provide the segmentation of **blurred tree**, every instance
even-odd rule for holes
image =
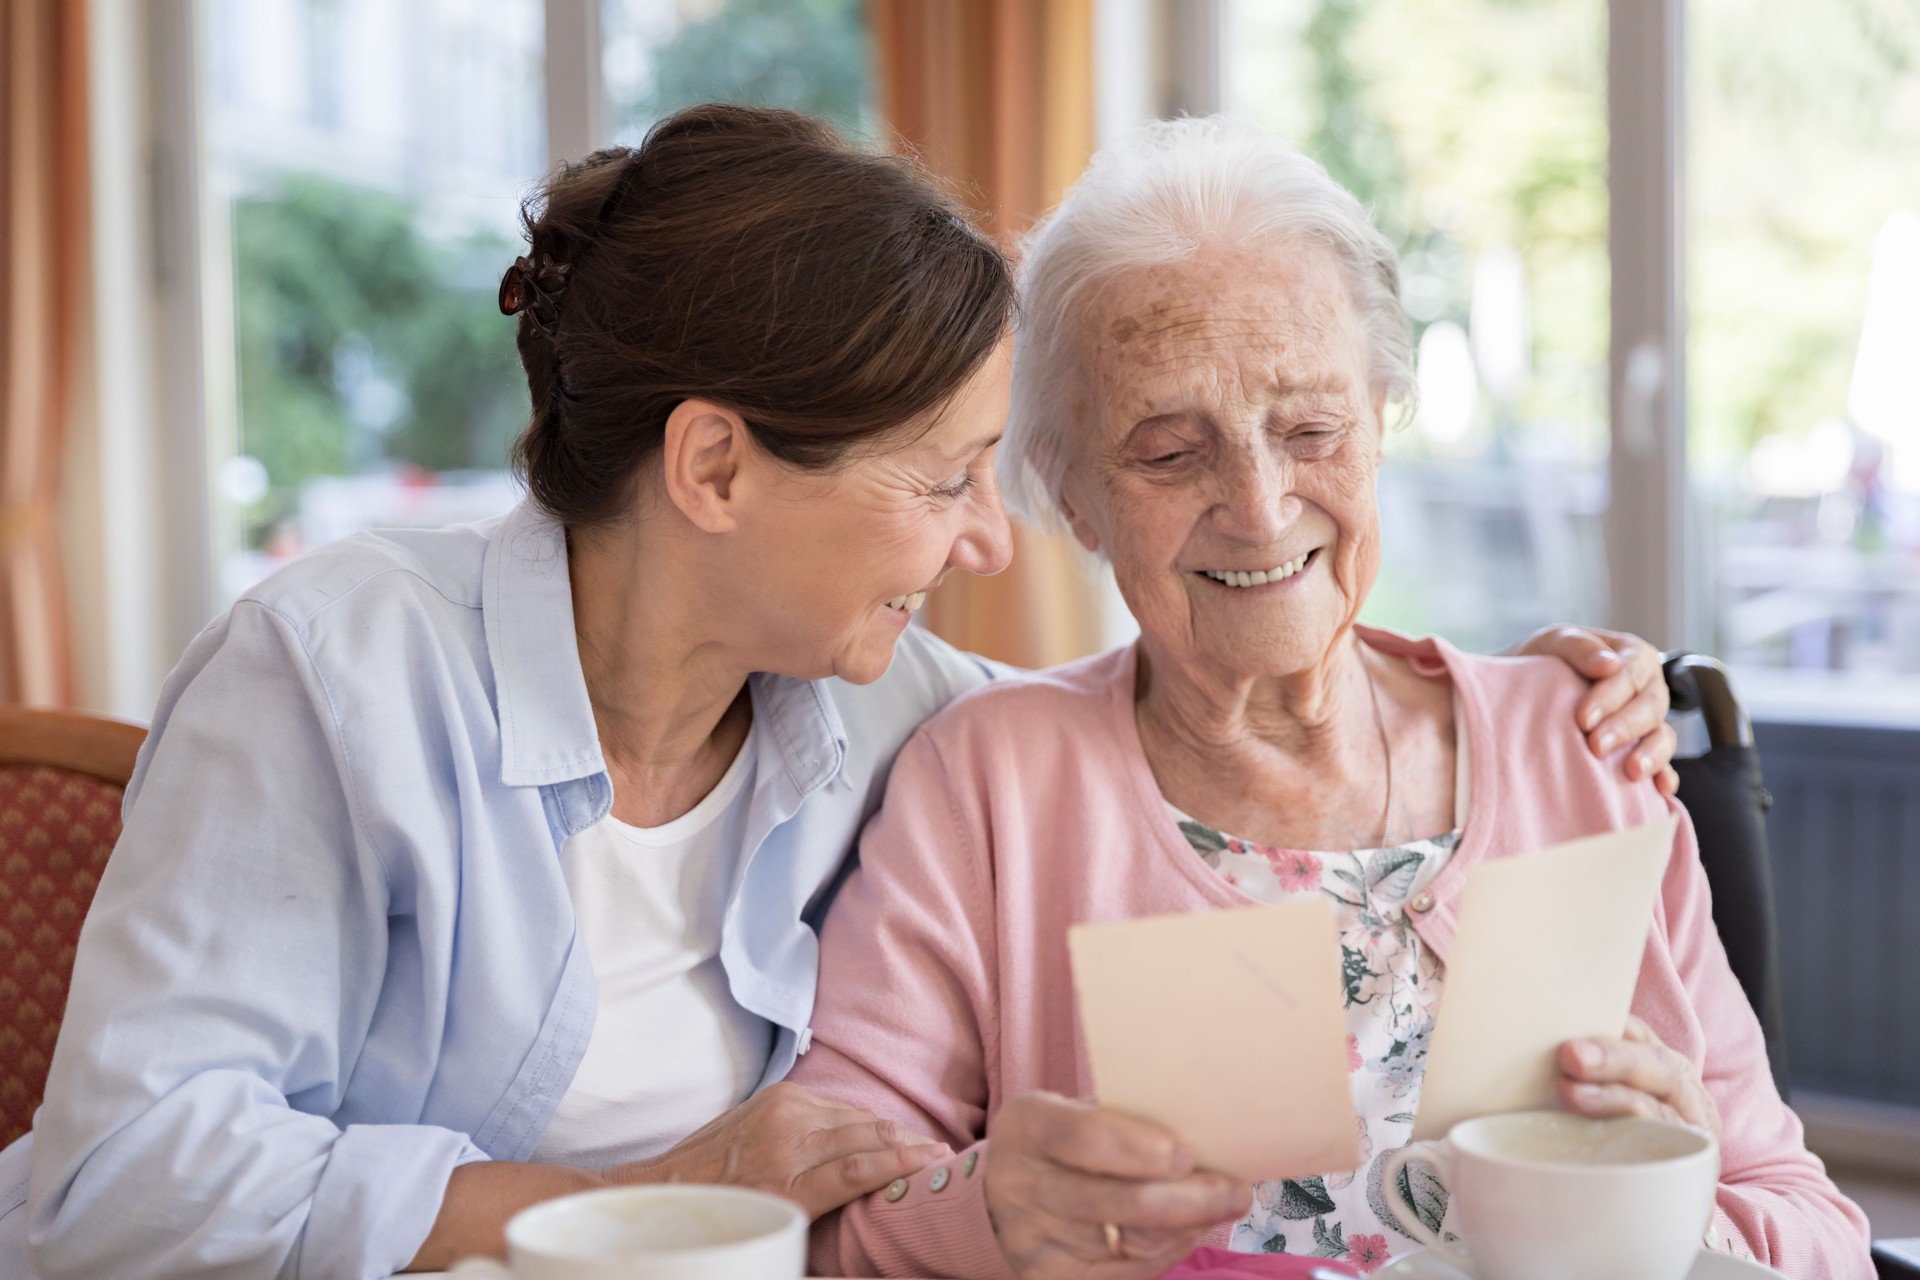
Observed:
[[[1371,6],[1367,0],[1318,0],[1305,23],[1300,41],[1310,60],[1310,129],[1302,145],[1326,167],[1330,175],[1369,206],[1380,229],[1404,251],[1412,247],[1406,206],[1407,186],[1405,167],[1397,139],[1374,111],[1366,75],[1356,63],[1353,49]]]
[[[1892,211],[1920,209],[1920,7],[1911,0],[1854,0],[1810,7],[1795,0],[1698,0],[1689,8],[1688,256],[1690,442],[1696,472],[1732,482],[1756,441],[1776,432],[1802,434],[1817,421],[1843,413],[1865,306],[1872,241]]]
[[[863,111],[869,99],[869,57],[860,0],[725,0],[708,16],[686,23],[652,55],[653,80],[650,92],[625,105],[621,124],[642,126],[684,107],[709,100],[785,107],[828,120],[851,137],[863,131]]]
[[[512,246],[494,237],[476,237],[448,246],[421,234],[413,209],[398,197],[298,175],[263,193],[236,199],[232,215],[241,450],[265,464],[273,491],[258,515],[262,526],[292,512],[297,486],[313,476],[347,474],[396,462],[435,470],[501,467],[528,408],[509,321],[499,315],[487,276],[512,258]]]

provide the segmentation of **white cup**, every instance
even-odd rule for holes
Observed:
[[[506,1226],[508,1263],[481,1258],[464,1260],[449,1274],[456,1280],[801,1280],[805,1266],[808,1220],[800,1206],[770,1194],[734,1187],[673,1184],[614,1188],[576,1194],[535,1205],[516,1214]]]
[[[1685,1126],[1643,1118],[1597,1120],[1544,1110],[1488,1116],[1457,1123],[1443,1140],[1411,1144],[1390,1156],[1383,1169],[1383,1195],[1404,1231],[1481,1280],[1683,1280],[1697,1259],[1712,1212],[1719,1170],[1719,1149],[1711,1135]],[[1398,1188],[1405,1165],[1417,1159],[1437,1165],[1455,1208],[1464,1254],[1410,1213]]]

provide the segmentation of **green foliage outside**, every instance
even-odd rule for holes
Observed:
[[[412,206],[395,196],[296,175],[261,193],[237,199],[232,211],[241,449],[264,463],[273,488],[252,513],[249,545],[257,546],[273,523],[294,513],[298,486],[314,476],[352,474],[407,462],[432,471],[504,467],[510,442],[527,417],[526,394],[509,323],[494,302],[498,275],[515,251],[504,239],[477,236],[447,245],[422,234]]]
[[[785,107],[826,119],[851,137],[863,133],[869,96],[869,55],[861,0],[725,0],[708,15],[686,23],[650,58],[652,83],[646,91],[621,106],[619,125],[643,127],[685,106],[714,101]]]
[[[1890,213],[1904,208],[1920,214],[1920,7],[1911,0],[1695,0],[1690,4],[1689,263],[1691,445],[1709,473],[1727,473],[1765,434],[1803,432],[1822,418],[1843,416],[1867,295],[1870,245]]]

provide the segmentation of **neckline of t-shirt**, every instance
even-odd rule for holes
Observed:
[[[609,829],[631,843],[650,848],[666,847],[682,843],[704,830],[723,815],[744,786],[758,728],[757,724],[750,729],[738,752],[719,782],[692,809],[657,827],[641,827],[623,822],[609,812],[604,820]]]

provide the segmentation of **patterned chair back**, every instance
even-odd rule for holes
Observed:
[[[99,877],[120,831],[121,799],[145,730],[123,722],[72,713],[0,708],[0,1148],[27,1132],[42,1095],[65,1004],[78,936]]]

